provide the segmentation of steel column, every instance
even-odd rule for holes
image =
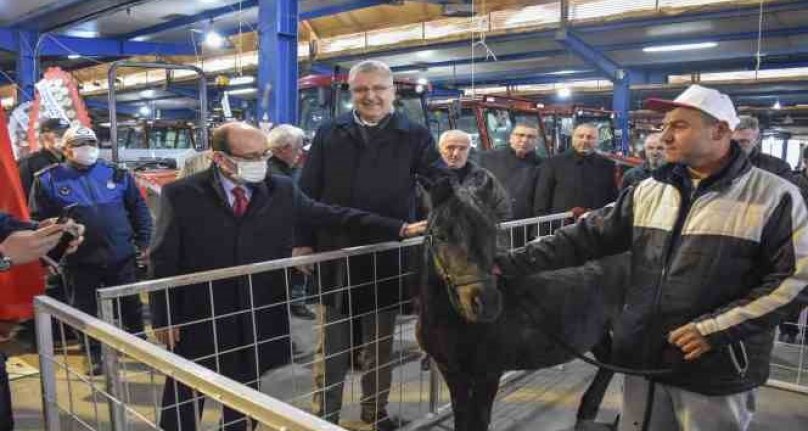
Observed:
[[[620,145],[620,149],[623,155],[629,155],[629,116],[631,96],[630,91],[630,79],[628,73],[622,80],[614,81],[612,105],[612,109],[615,114],[615,122],[616,140]]]
[[[297,124],[297,81],[298,77],[297,48],[298,4],[296,0],[259,0],[259,17],[258,84],[258,97],[257,116],[260,121],[268,121],[276,124],[285,123]]]
[[[592,65],[606,77],[612,81],[614,86],[612,109],[615,113],[617,130],[621,150],[624,154],[628,154],[629,140],[628,126],[630,102],[630,74],[618,64],[574,34],[568,28],[564,28],[556,34],[556,41],[565,46],[585,61]]]
[[[18,30],[16,33],[17,53],[16,70],[16,78],[18,83],[17,98],[19,103],[33,100],[35,92],[34,86],[38,78],[38,64],[37,57],[35,52],[38,38],[38,33],[24,30]]]

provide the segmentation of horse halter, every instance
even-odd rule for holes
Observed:
[[[446,266],[442,259],[435,249],[432,240],[432,234],[426,238],[425,243],[429,252],[432,257],[433,262],[438,274],[444,282],[449,299],[456,312],[461,313],[462,307],[459,302],[457,290],[460,287],[489,281],[493,279],[492,274],[477,278],[473,278],[462,282],[457,282],[448,271]]]

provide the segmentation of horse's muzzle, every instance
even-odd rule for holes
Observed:
[[[462,314],[465,320],[472,323],[487,323],[495,321],[500,315],[502,311],[502,297],[500,292],[492,285],[487,287],[487,283],[482,283],[469,286],[461,294]]]

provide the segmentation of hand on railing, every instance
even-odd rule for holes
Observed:
[[[292,257],[296,257],[308,255],[313,254],[314,251],[312,247],[295,247],[292,251]],[[314,269],[314,264],[307,264],[305,265],[299,265],[294,267],[299,271],[307,275],[311,275]]]
[[[423,220],[418,222],[405,224],[400,235],[404,238],[409,238],[421,235],[426,231],[427,225],[427,221]]]
[[[180,340],[180,330],[176,327],[171,328],[165,328],[157,329],[153,330],[155,338],[161,343],[165,345],[170,349],[173,349]]]

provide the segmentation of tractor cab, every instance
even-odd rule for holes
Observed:
[[[548,146],[541,114],[534,103],[526,100],[497,96],[475,96],[431,101],[429,105],[430,127],[436,141],[444,131],[452,129],[462,130],[471,135],[473,152],[487,151],[509,145],[510,134],[516,124],[525,124],[537,128],[540,132],[536,150],[539,157],[545,158],[552,154]]]
[[[303,129],[309,139],[313,138],[316,131],[324,122],[350,111],[353,109],[347,75],[328,76],[324,75],[311,75],[300,78],[298,82],[299,90],[299,127]],[[397,111],[405,113],[409,119],[423,125],[427,126],[426,107],[426,94],[428,90],[428,86],[405,80],[395,80],[396,94],[394,106]]]

